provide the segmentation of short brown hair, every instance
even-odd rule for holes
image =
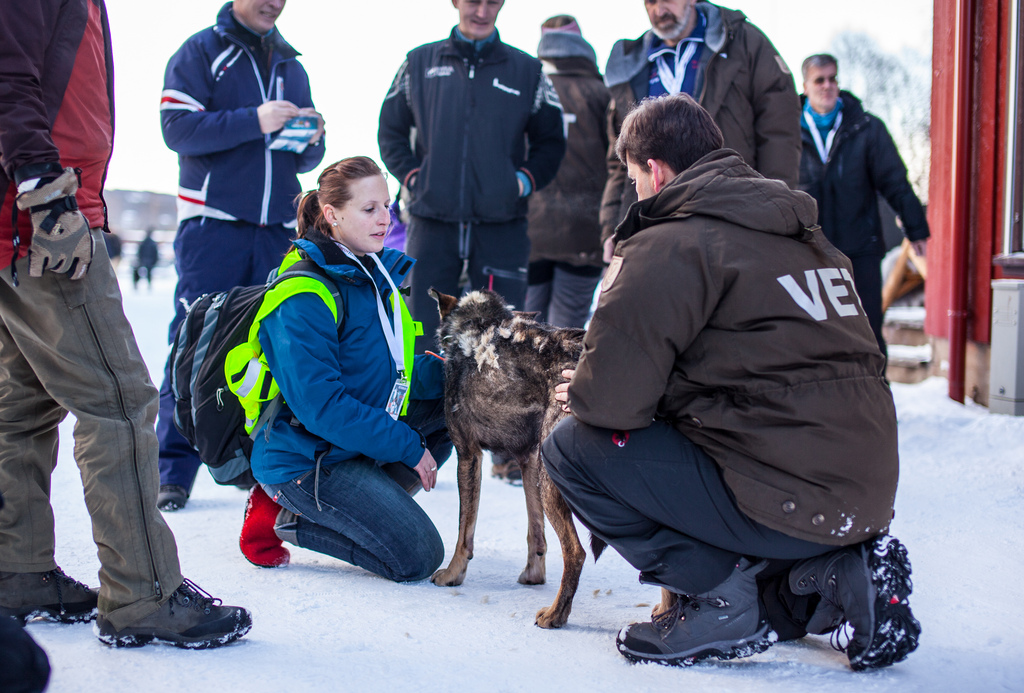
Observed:
[[[352,198],[351,183],[374,175],[384,175],[378,165],[370,157],[356,156],[344,159],[333,164],[324,169],[319,176],[317,189],[303,194],[298,204],[297,219],[297,238],[304,238],[311,234],[319,233],[330,237],[330,225],[322,213],[322,204],[329,204],[336,208],[340,208]]]
[[[627,163],[627,157],[645,172],[650,170],[647,161],[651,159],[663,161],[678,175],[704,156],[724,146],[724,141],[721,131],[708,112],[687,94],[680,94],[645,99],[624,120],[616,145],[616,154],[623,163]]]

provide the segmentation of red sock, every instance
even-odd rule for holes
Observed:
[[[260,567],[279,567],[289,564],[290,552],[282,545],[282,541],[276,536],[273,528],[278,514],[281,509],[264,491],[260,485],[256,483],[251,490],[248,498],[239,542],[241,551],[248,561]]]

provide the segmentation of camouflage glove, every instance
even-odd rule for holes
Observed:
[[[30,211],[33,228],[33,236],[29,252],[29,274],[33,277],[41,277],[46,270],[69,274],[72,280],[78,280],[85,276],[93,257],[94,243],[87,221],[79,210],[75,196],[79,184],[73,168],[65,168],[60,176],[35,189],[21,193],[16,198],[19,209]]]

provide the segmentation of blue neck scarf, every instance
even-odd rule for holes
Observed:
[[[815,125],[823,138],[830,132],[838,115],[843,108],[842,98],[838,98],[835,107],[828,114],[819,114],[811,107],[809,99],[804,103],[804,112],[810,114]],[[806,120],[801,118],[802,127],[807,128]]]

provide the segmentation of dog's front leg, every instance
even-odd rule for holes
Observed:
[[[478,511],[481,481],[481,462],[482,452],[478,445],[469,450],[463,450],[461,446],[456,446],[458,458],[458,483],[460,502],[460,512],[459,533],[454,555],[447,568],[436,571],[430,580],[438,586],[450,586],[461,585],[465,577],[469,561],[473,556],[473,544]]]
[[[544,584],[546,580],[546,540],[544,534],[544,511],[541,495],[541,483],[539,450],[534,450],[525,460],[519,460],[523,478],[523,488],[525,493],[528,519],[528,558],[526,566],[519,577],[517,582],[528,585]]]

